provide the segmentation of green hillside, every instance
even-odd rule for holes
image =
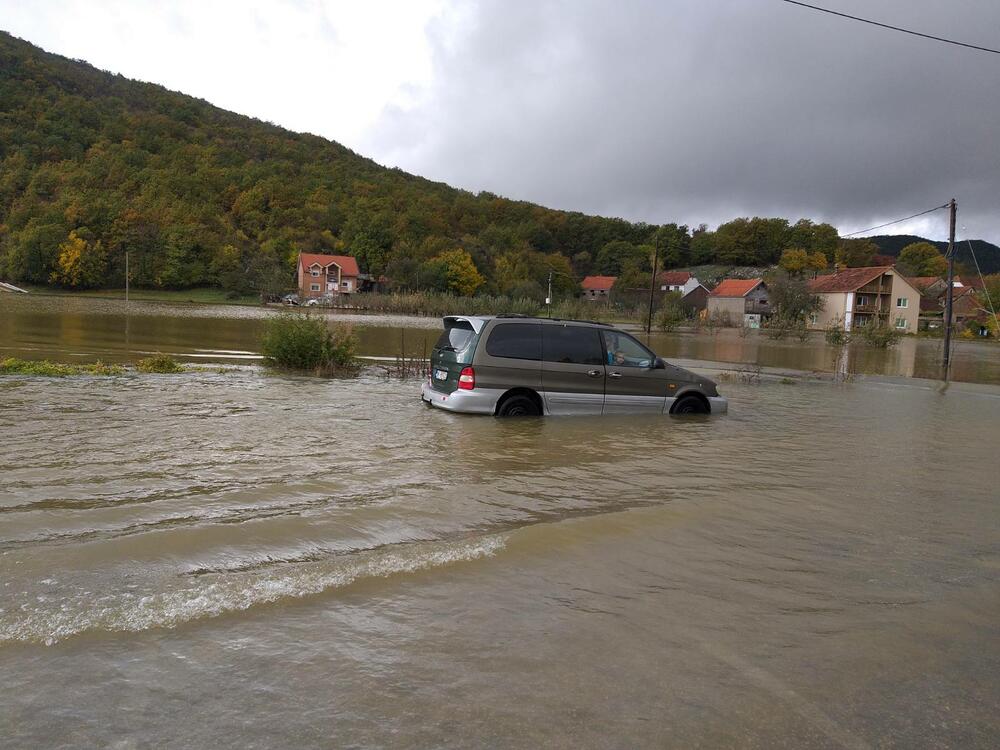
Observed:
[[[628,286],[643,286],[655,245],[666,268],[715,263],[725,267],[773,265],[786,248],[799,248],[853,265],[865,263],[876,248],[864,242],[842,243],[832,225],[778,218],[737,218],[713,230],[669,224],[658,226],[555,210],[486,193],[474,194],[381,166],[336,143],[216,108],[204,101],[95,69],[86,63],[56,56],[0,31],[0,280],[82,289],[123,287],[127,254],[132,285],[153,289],[221,288],[239,294],[280,291],[291,286],[295,257],[299,251],[345,253],[357,256],[365,273],[387,276],[394,288],[539,297],[550,270],[558,293],[570,293],[584,274],[622,275]],[[979,258],[984,270],[1000,266],[1000,254],[990,245]]]
[[[383,167],[334,142],[221,110],[197,99],[100,71],[85,63],[51,54],[0,32],[0,279],[82,287],[120,286],[124,279],[124,253],[129,250],[132,282],[140,286],[178,288],[200,285],[242,286],[265,283],[275,273],[288,280],[297,251],[348,251],[358,256],[364,270],[418,282],[422,262],[458,246],[468,250],[481,272],[492,277],[497,258],[505,252],[534,271],[552,265],[572,275],[567,256],[586,252],[593,258],[608,242],[647,243],[655,226],[552,210],[483,193],[476,195]],[[589,259],[583,255],[581,271],[589,270]]]

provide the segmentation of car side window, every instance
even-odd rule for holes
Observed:
[[[648,368],[653,365],[654,357],[651,352],[634,339],[629,336],[613,331],[605,331],[604,334],[606,363],[611,366]]]
[[[489,356],[539,361],[542,356],[542,343],[541,324],[503,323],[495,326],[490,333],[486,346],[486,351]]]
[[[597,329],[570,325],[543,325],[543,359],[548,362],[594,365],[602,365],[604,361],[599,333]]]

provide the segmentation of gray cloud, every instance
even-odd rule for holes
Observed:
[[[835,223],[843,232],[861,229],[957,198],[969,235],[1000,242],[1000,147],[1000,57],[871,27],[772,0],[735,0],[607,3],[563,0],[535,3],[496,0],[442,19],[431,31],[434,48],[434,84],[412,94],[412,107],[387,109],[361,148],[379,161],[472,190],[486,190],[555,207],[656,222],[716,223],[740,215],[806,216]],[[915,3],[904,0],[825,0],[826,7],[988,46],[1000,46],[1000,5],[991,0]],[[947,225],[942,215],[892,229],[943,236]]]

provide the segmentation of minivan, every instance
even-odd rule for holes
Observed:
[[[422,386],[421,399],[430,406],[457,412],[504,416],[605,414],[719,414],[728,411],[728,403],[711,380],[665,362],[633,336],[610,325],[591,321],[538,318],[510,315],[489,316],[444,316],[444,330],[433,349],[427,381]]]

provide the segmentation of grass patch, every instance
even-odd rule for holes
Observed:
[[[22,375],[52,377],[63,377],[77,375],[90,375],[113,376],[122,375],[127,372],[124,366],[99,362],[87,364],[73,364],[57,363],[45,360],[37,361],[32,361],[13,358],[0,359],[0,375]]]
[[[260,296],[256,294],[248,295],[236,295],[217,288],[203,287],[184,290],[129,289],[129,299],[136,301],[151,301],[182,302],[208,304],[260,305]],[[32,286],[20,285],[25,289],[38,294],[124,300],[125,294],[124,289],[76,290],[44,286]]]
[[[172,374],[179,373],[184,371],[184,367],[170,356],[162,354],[158,354],[154,356],[138,360],[135,365],[137,370],[142,373]]]

